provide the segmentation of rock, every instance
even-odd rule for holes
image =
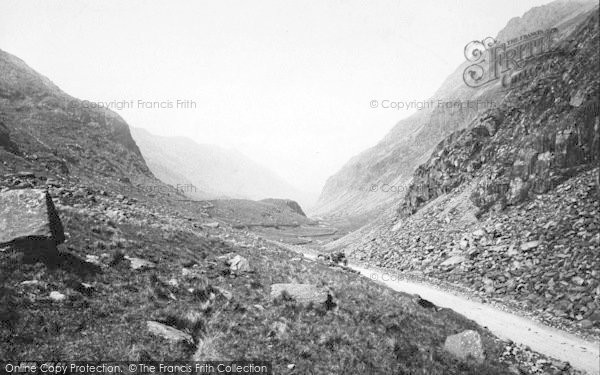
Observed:
[[[463,360],[470,358],[474,359],[476,362],[481,363],[485,360],[484,352],[480,335],[475,331],[469,329],[458,334],[452,335],[447,337],[444,344],[444,350],[445,350],[456,357]]]
[[[222,255],[215,258],[219,260],[223,260],[227,262],[228,262],[236,256],[238,255],[232,252],[230,252],[223,255]]]
[[[449,266],[453,266],[464,262],[468,259],[466,257],[459,255],[455,255],[457,256],[452,256],[444,261],[440,265],[445,267]]]
[[[249,263],[247,259],[238,255],[234,256],[229,262],[230,267],[231,271],[238,272],[247,272],[251,271],[251,268]]]
[[[134,257],[126,256],[124,258],[130,261],[130,268],[134,270],[138,270],[146,268],[154,268],[155,264],[152,262],[142,259]]]
[[[48,178],[45,184],[46,186],[51,187],[60,187],[60,182],[55,179],[51,178]]]
[[[437,306],[431,302],[425,299],[424,299],[418,295],[415,295],[415,298],[413,298],[413,302],[414,302],[424,308],[431,309],[435,309],[437,312]]]
[[[516,248],[514,244],[511,244],[507,252],[507,255],[511,257],[515,256],[519,254],[519,252]]]
[[[100,257],[96,255],[92,255],[88,254],[87,253],[85,261],[92,264],[99,266],[103,266],[102,262],[100,261]]]
[[[147,321],[147,327],[150,333],[154,335],[159,336],[173,343],[185,343],[193,346],[193,339],[190,335],[180,331],[174,328],[160,323],[155,321]]]
[[[587,329],[593,327],[593,323],[594,324],[591,320],[585,319],[579,323],[582,328]]]
[[[277,321],[272,324],[270,328],[270,332],[268,334],[269,337],[274,337],[278,339],[281,339],[287,336],[288,327],[287,324]]]
[[[485,236],[486,234],[485,230],[481,229],[477,229],[479,230],[475,230],[472,234],[474,238],[481,238]]]
[[[585,283],[585,280],[582,278],[578,276],[576,276],[571,279],[571,281],[575,284],[581,286]]]
[[[540,243],[540,241],[530,241],[522,244],[521,243],[520,249],[523,251],[528,251],[534,249],[538,247]]]
[[[233,294],[229,291],[225,289],[218,287],[214,286],[213,288],[220,294],[229,301],[232,300],[233,296]]]
[[[67,296],[57,291],[52,291],[49,296],[50,299],[56,302],[61,302],[65,300],[66,300]]]
[[[572,106],[576,107],[580,107],[583,103],[585,99],[585,94],[580,90],[579,89],[576,93],[571,96],[569,103]]]
[[[271,291],[270,295],[273,300],[285,293],[295,300],[300,303],[323,303],[327,301],[328,293],[318,289],[315,285],[309,284],[304,284],[283,283],[279,284],[273,284],[271,287]]]
[[[596,311],[591,314],[589,314],[591,315],[587,318],[593,322],[600,322],[600,310],[598,311]]]
[[[26,189],[24,190],[10,190],[0,193],[0,245],[11,243],[15,243],[24,244],[23,241],[28,242],[36,241],[36,245],[41,240],[51,245],[56,245],[65,242],[64,229],[51,197],[48,193],[40,189]]]
[[[21,282],[21,285],[26,286],[32,286],[39,285],[40,283],[40,281],[38,280],[26,280]]]
[[[201,225],[204,227],[209,228],[218,228],[220,224],[217,222],[213,222],[209,223],[205,223]]]

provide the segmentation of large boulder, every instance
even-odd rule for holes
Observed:
[[[327,302],[328,292],[318,289],[315,285],[309,284],[296,284],[288,283],[286,284],[273,284],[271,287],[271,298],[275,299],[283,294],[287,294],[290,297],[300,303],[315,303],[318,304]]]
[[[175,344],[182,343],[193,345],[193,340],[192,336],[174,328],[155,321],[147,321],[147,327],[149,332],[154,335],[161,337],[170,342]]]
[[[471,330],[467,330],[460,333],[453,335],[447,337],[444,344],[444,350],[445,350],[454,356],[462,360],[470,358],[481,364],[485,360],[485,356],[482,343],[481,338],[478,332]]]
[[[20,190],[10,190],[0,193],[0,245],[11,244],[18,244],[23,242],[38,241],[42,241],[56,245],[64,242],[65,238],[63,226],[50,196],[46,191],[39,189],[24,189]]]
[[[230,260],[229,259],[230,270],[234,272],[250,272],[251,268],[248,260],[240,255],[237,255]]]

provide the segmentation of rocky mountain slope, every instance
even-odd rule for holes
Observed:
[[[547,322],[598,337],[600,333],[600,190],[599,162],[600,158],[600,113],[598,104],[600,75],[598,8],[586,15],[564,40],[551,53],[530,61],[536,72],[520,86],[510,90],[496,109],[485,112],[470,122],[466,128],[455,132],[438,144],[428,160],[417,168],[402,202],[374,223],[330,245],[330,249],[344,249],[355,258],[403,271],[412,276],[459,287],[471,295],[479,295],[536,315]]]
[[[435,146],[443,139],[455,131],[466,127],[478,114],[498,105],[504,95],[503,88],[500,83],[485,85],[476,89],[467,86],[463,80],[463,72],[471,62],[465,62],[451,74],[432,97],[433,105],[427,106],[412,116],[399,122],[381,142],[353,158],[338,172],[328,179],[314,210],[315,215],[332,217],[363,217],[363,223],[375,217],[388,207],[400,201],[416,168],[427,160]],[[596,5],[596,1],[564,1],[560,0],[530,10],[522,17],[513,18],[495,39],[502,41],[507,41],[525,34],[554,27],[559,27],[558,39],[569,33],[582,15]],[[462,106],[447,104],[460,101]],[[469,105],[469,100],[478,103]]]
[[[83,102],[66,94],[50,81],[30,68],[21,60],[0,49],[0,171],[5,173],[21,170],[35,170],[40,174],[67,176],[83,179],[93,183],[102,180],[117,182],[121,181],[142,182],[155,181],[130,133],[127,125],[120,116],[110,110],[90,108]]]
[[[195,188],[183,192],[187,195],[195,199],[218,198],[237,198],[258,200],[268,198],[294,199],[300,202],[302,206],[313,205],[312,195],[298,191],[273,172],[249,159],[235,150],[229,150],[213,145],[197,143],[184,137],[163,137],[154,135],[143,129],[132,127],[131,132],[151,170],[161,180],[174,186],[192,184]]]

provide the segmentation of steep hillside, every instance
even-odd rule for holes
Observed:
[[[401,204],[371,225],[330,245],[330,249],[344,249],[353,257],[383,266],[405,271],[409,275],[451,285],[536,315],[550,323],[596,336],[600,335],[600,180],[599,172],[600,148],[600,113],[598,104],[600,73],[598,9],[588,14],[551,53],[530,61],[536,73],[523,82],[522,86],[511,89],[496,109],[485,112],[470,123],[467,128],[455,132],[438,144],[428,161],[417,168]]]
[[[412,116],[399,122],[381,142],[352,159],[337,173],[329,178],[316,205],[315,214],[321,216],[353,217],[360,216],[365,222],[375,217],[385,209],[401,199],[416,167],[425,162],[437,143],[456,130],[464,128],[480,113],[497,106],[504,95],[503,88],[499,82],[482,86],[476,89],[467,86],[463,80],[463,72],[471,62],[465,62],[449,76],[432,98],[434,104],[427,106]],[[555,27],[559,27],[558,40],[568,33],[581,15],[597,4],[593,1],[556,1],[547,5],[534,8],[521,17],[512,19],[498,35],[496,39],[500,41],[506,41],[524,34]],[[437,103],[450,103],[458,101],[462,102],[462,107]]]
[[[293,199],[297,200],[304,206],[313,204],[310,194],[303,193],[294,188],[270,170],[254,162],[235,150],[228,150],[214,145],[200,144],[183,137],[163,137],[154,135],[143,129],[132,127],[131,132],[150,168],[155,175],[163,181],[174,186],[192,184],[195,188],[183,192],[188,196],[199,199],[214,198],[238,198],[258,200],[268,198],[274,198]]]
[[[0,161],[0,172],[10,172],[33,169],[42,174],[68,176],[98,183],[102,179],[142,182],[152,181],[153,177],[129,131],[127,124],[116,113],[104,109],[88,108],[85,103],[64,93],[49,80],[33,70],[18,58],[0,50]]]

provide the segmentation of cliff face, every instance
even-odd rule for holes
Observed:
[[[463,80],[463,72],[470,63],[465,62],[452,73],[433,96],[435,103],[460,100],[462,102],[479,101],[480,105],[468,107],[427,107],[408,118],[399,122],[380,143],[350,160],[339,172],[329,178],[321,194],[314,213],[323,216],[365,216],[371,218],[375,217],[388,207],[399,204],[404,194],[387,194],[380,191],[372,192],[371,187],[385,184],[396,187],[396,190],[405,192],[415,169],[421,164],[425,162],[438,143],[457,130],[466,128],[479,115],[499,103],[505,94],[500,83],[481,86],[476,89],[466,86]],[[558,27],[559,31],[556,39],[564,38],[580,20],[581,16],[595,6],[595,2],[556,1],[550,4],[532,9],[522,17],[512,19],[496,38],[503,41],[542,29]]]
[[[0,163],[0,171],[11,172],[23,169],[29,169],[95,180],[102,177],[131,180],[153,178],[146,165],[125,121],[114,112],[103,109],[91,108],[84,102],[67,95],[49,80],[33,70],[18,58],[0,50],[0,157],[5,163]]]
[[[415,171],[412,183],[409,187],[401,211],[411,213],[427,202],[473,179],[478,181],[470,197],[474,204],[482,211],[494,207],[499,209],[521,202],[531,195],[545,193],[582,170],[597,164],[600,158],[600,140],[598,118],[598,107],[600,75],[598,70],[597,29],[596,20],[591,18],[574,31],[571,37],[557,45],[550,55],[540,57],[530,62],[531,68],[539,73],[518,88],[510,91],[498,109],[486,112],[470,123],[466,129],[456,132],[438,144],[430,159]]]

